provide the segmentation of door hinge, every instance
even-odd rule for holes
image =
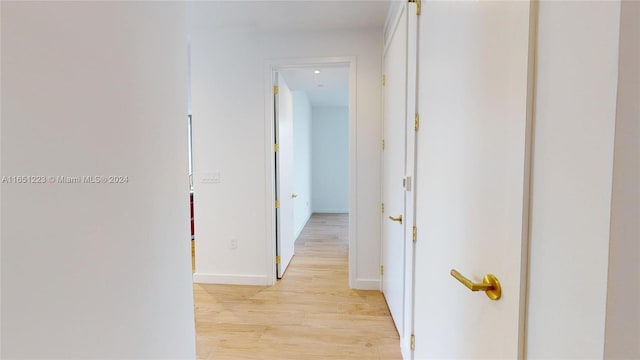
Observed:
[[[380,267],[380,275],[384,275],[384,267],[382,264]]]
[[[415,350],[415,335],[412,334],[410,338],[410,346],[411,350]]]
[[[386,84],[386,75],[383,74],[382,77],[382,85],[385,86]]]
[[[275,204],[274,204],[276,209],[278,209],[280,205],[280,202],[277,200],[275,200]]]
[[[279,150],[279,144],[274,144],[274,152],[278,152]]]
[[[281,260],[281,257],[280,256],[276,256],[276,264],[280,264]]]
[[[417,239],[417,228],[415,225],[413,228],[412,237],[413,243],[416,243]]]
[[[417,131],[419,130],[419,126],[420,122],[419,115],[418,113],[415,113],[414,123],[414,127],[415,131]]]
[[[421,15],[421,0],[408,0],[409,3],[416,3],[416,15]]]
[[[383,151],[385,148],[385,141],[384,138],[381,142],[381,145]]]
[[[274,95],[277,95],[279,91],[279,87],[276,85],[274,86],[273,87],[273,91]]]
[[[384,213],[385,207],[384,203],[381,203],[381,212]]]

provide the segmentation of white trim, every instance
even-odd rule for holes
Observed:
[[[355,279],[353,282],[353,286],[351,286],[352,288],[362,290],[380,290],[380,283],[379,279]]]
[[[222,284],[245,285],[269,285],[268,281],[267,276],[263,275],[250,275],[228,274],[219,274],[197,273],[193,273],[193,283],[214,284]]]
[[[358,250],[357,245],[358,241],[357,234],[357,99],[357,62],[355,57],[350,57],[349,82],[349,208],[350,212],[349,221],[349,252],[348,256],[349,266],[349,284],[351,288],[362,289],[356,284],[357,268],[357,256]]]
[[[523,181],[523,204],[522,243],[520,285],[520,296],[518,336],[518,358],[527,358],[527,335],[529,319],[529,289],[531,269],[530,264],[532,232],[532,208],[534,171],[533,167],[535,136],[536,102],[537,87],[538,41],[539,3],[531,1],[529,12],[529,45],[527,83],[527,115],[525,131],[525,153]]]
[[[401,352],[403,360],[411,360],[413,355],[409,345],[406,344],[406,342],[401,340],[400,345]]]
[[[266,190],[265,205],[267,217],[265,233],[268,234],[265,252],[266,262],[267,285],[272,285],[276,283],[276,268],[274,261],[276,252],[275,241],[274,177],[275,172],[273,150],[273,120],[272,75],[275,70],[290,68],[303,68],[320,66],[343,65],[349,66],[349,214],[349,284],[351,288],[368,289],[370,285],[366,282],[360,287],[360,280],[356,280],[357,270],[357,232],[356,228],[357,210],[357,169],[356,165],[357,155],[357,113],[356,109],[357,79],[357,60],[355,56],[345,57],[328,57],[293,59],[271,59],[265,61],[264,75],[265,113],[265,162]],[[379,281],[375,280],[378,285],[375,289],[379,289]]]
[[[315,209],[314,208],[313,213],[326,214],[348,214],[350,210],[346,209]]]
[[[267,234],[267,241],[265,245],[266,263],[265,274],[267,274],[267,284],[272,285],[276,283],[276,266],[274,262],[276,254],[275,245],[275,217],[274,200],[275,194],[274,190],[275,186],[275,159],[273,149],[274,130],[273,119],[274,112],[273,95],[272,89],[274,84],[273,73],[273,67],[268,62],[265,66],[264,92],[265,96],[265,159],[266,188],[265,205],[266,209],[265,234]]]
[[[413,184],[417,183],[417,134],[414,127],[415,115],[418,111],[418,93],[417,89],[418,63],[418,26],[419,18],[416,14],[416,4],[407,4],[407,74],[406,125],[407,129],[405,147],[406,151],[405,174],[411,177]],[[404,291],[403,331],[404,337],[401,341],[401,351],[405,359],[413,359],[413,352],[410,348],[411,334],[414,334],[414,312],[415,304],[414,300],[415,274],[415,255],[416,245],[413,241],[413,228],[416,224],[416,193],[414,185],[410,191],[405,193],[405,216],[406,220],[405,237],[405,252]]]

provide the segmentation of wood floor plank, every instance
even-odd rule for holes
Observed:
[[[383,296],[379,291],[351,290],[348,285],[348,214],[314,214],[296,242],[295,255],[282,280],[271,287],[194,284],[194,292],[198,359],[344,359],[402,359],[399,347],[399,338]]]

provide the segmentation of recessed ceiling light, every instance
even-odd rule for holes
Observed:
[[[315,71],[314,69],[314,74],[320,74],[320,70],[316,69]]]

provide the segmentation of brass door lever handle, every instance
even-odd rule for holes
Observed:
[[[501,286],[499,281],[494,275],[490,274],[485,275],[482,283],[474,283],[470,280],[462,275],[456,270],[452,269],[450,272],[451,275],[466,287],[472,291],[485,291],[486,295],[492,300],[496,300],[500,299],[501,295]]]
[[[390,220],[399,222],[401,225],[403,220],[402,214],[400,215],[396,218],[395,218],[391,216],[389,216],[389,218]]]

